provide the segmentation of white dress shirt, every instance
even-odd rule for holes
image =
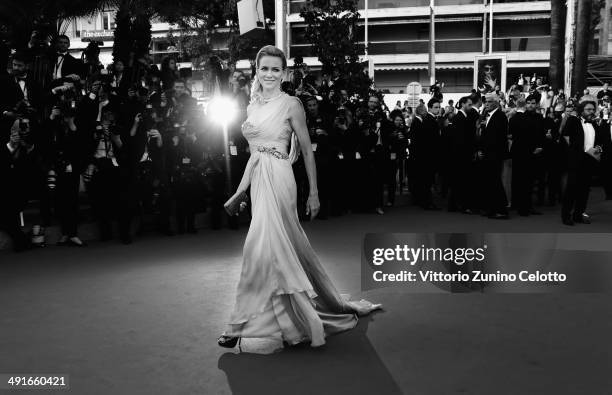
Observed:
[[[58,53],[56,57],[56,60],[54,68],[53,77],[54,79],[58,79],[62,78],[62,68],[65,57],[67,54],[67,52],[63,53]]]
[[[26,82],[25,80],[20,78],[16,78],[16,82],[17,82],[23,94],[25,102],[26,101],[28,101],[28,91],[26,86]],[[26,78],[28,77],[24,77],[22,78]]]
[[[593,125],[590,123],[586,123],[584,119],[581,118],[582,125],[584,133],[584,151],[586,152],[590,149],[594,147],[595,137],[595,131]]]
[[[494,109],[494,110],[487,114],[486,123],[486,125],[487,127],[490,120],[491,119],[493,114],[499,109],[497,108]]]

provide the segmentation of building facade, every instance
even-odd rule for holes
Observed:
[[[546,77],[548,73],[550,42],[550,1],[466,0],[434,0],[435,24],[435,48],[436,80],[445,83],[445,92],[468,92],[473,88],[474,72],[474,59],[476,55],[488,54],[490,46],[493,54],[505,54],[507,59],[507,87],[516,82],[520,74],[527,76],[537,75]],[[393,93],[404,93],[409,82],[419,82],[424,88],[430,85],[428,61],[430,0],[368,0],[368,52],[370,60],[374,62],[374,77],[377,88]],[[305,25],[299,13],[307,0],[290,0],[288,21],[289,25],[289,56],[302,55],[308,65],[316,67],[319,63],[312,55],[310,45],[304,41]],[[361,45],[365,47],[365,0],[359,0],[360,17],[358,35]],[[492,40],[488,40],[491,10],[493,11]]]
[[[530,77],[534,74],[546,77],[548,73],[550,42],[550,1],[470,0],[434,0],[435,28],[435,50],[436,80],[445,83],[445,93],[463,93],[471,91],[474,84],[474,56],[490,53],[506,55],[507,63],[506,88],[517,81],[520,74]],[[429,65],[428,61],[430,0],[368,0],[368,51],[370,61],[374,63],[374,78],[377,87],[394,94],[406,93],[407,84],[418,81],[423,87],[429,86]],[[72,50],[79,53],[91,40],[102,41],[100,60],[105,64],[111,63],[115,10],[110,9],[92,17],[80,18],[70,25],[66,33],[71,39]],[[308,0],[288,0],[288,46],[289,58],[301,55],[314,72],[320,65],[304,37],[305,24],[298,13]],[[172,56],[180,59],[179,49],[172,46],[168,36],[173,26],[159,21],[152,21],[152,38],[151,51],[155,63],[160,63],[163,56]],[[361,16],[358,26],[359,45],[365,48],[365,0],[360,0],[358,8]],[[238,63],[237,68],[250,69],[249,61],[243,60]],[[227,45],[219,41],[215,46],[222,50]],[[189,62],[183,62],[181,66],[190,66]]]

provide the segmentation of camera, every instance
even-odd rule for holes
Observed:
[[[19,129],[19,133],[20,139],[24,142],[29,145],[33,145],[33,137],[30,128],[30,124],[29,119],[25,118],[19,118],[18,121]]]
[[[29,128],[29,121],[26,119],[19,119],[19,127],[20,133],[27,133]]]
[[[242,76],[237,79],[238,85],[240,88],[244,88],[247,84],[247,80],[245,76]]]

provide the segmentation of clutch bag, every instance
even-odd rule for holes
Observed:
[[[233,216],[239,214],[240,210],[240,207],[241,203],[245,202],[246,203],[249,199],[246,193],[243,191],[234,199],[228,203],[224,204],[224,208],[228,215]]]

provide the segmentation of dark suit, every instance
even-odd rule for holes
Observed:
[[[311,141],[313,145],[317,174],[317,185],[321,207],[318,219],[325,219],[329,214],[331,203],[331,190],[332,182],[331,165],[333,158],[330,135],[332,128],[331,124],[322,116],[307,116],[307,124],[309,131]],[[325,133],[317,134],[316,129],[321,129]]]
[[[83,77],[84,71],[84,67],[83,63],[79,60],[75,58],[69,53],[63,56],[63,60],[59,59],[58,53],[55,53],[50,56],[51,60],[51,72],[54,73],[57,66],[61,64],[61,78],[65,78],[67,76],[72,74],[76,74]],[[56,80],[55,75],[52,75],[52,78]]]
[[[538,158],[533,152],[538,148],[543,148],[544,143],[543,138],[543,119],[539,114],[535,113],[517,112],[509,121],[509,131],[512,136],[511,156],[512,158],[512,203],[521,215],[528,215],[533,210],[532,197],[532,193],[535,175],[534,172]]]
[[[544,122],[545,131],[550,133],[550,137],[546,137],[544,145],[544,159],[547,176],[548,198],[548,203],[551,207],[561,200],[562,192],[561,182],[562,176],[565,170],[565,159],[564,142],[561,141],[560,130],[561,118],[554,118],[556,119],[547,118]]]
[[[472,119],[460,110],[453,118],[452,126],[448,137],[450,146],[449,187],[449,209],[466,209],[471,208],[471,167],[474,155],[475,124]]]
[[[62,234],[71,237],[77,236],[78,214],[78,202],[80,182],[80,175],[85,169],[90,160],[91,135],[81,130],[70,131],[61,119],[47,121],[44,125],[45,133],[40,136],[40,152],[44,159],[46,171],[53,170],[57,175],[55,193],[55,200],[56,214],[60,221]]]
[[[488,215],[501,214],[507,214],[507,200],[502,181],[503,162],[507,155],[507,141],[508,121],[506,116],[500,108],[499,108],[491,114],[487,124],[484,128],[480,137],[479,148],[483,153],[482,166],[482,178],[480,181],[483,187],[483,198],[485,209]]]
[[[357,184],[360,180],[356,171],[357,165],[361,160],[356,160],[356,154],[362,134],[354,128],[342,129],[334,126],[329,137],[331,156],[331,161],[330,165],[331,169],[331,207],[332,215],[341,215],[345,213],[349,210],[354,210],[358,205]]]
[[[415,182],[415,198],[418,205],[424,208],[430,208],[433,204],[433,199],[431,190],[437,168],[438,149],[440,148],[440,129],[436,119],[432,115],[428,113],[423,118],[422,122],[418,121],[417,117],[413,123],[412,144],[416,179]]]
[[[592,177],[598,165],[598,161],[584,151],[585,136],[582,119],[571,115],[567,120],[565,127],[563,131],[563,135],[569,138],[567,154],[568,174],[566,189],[563,196],[561,217],[565,220],[572,218],[579,220],[586,209]],[[599,145],[597,132],[594,145]],[[594,124],[594,129],[597,129]]]
[[[24,94],[16,77],[9,75],[10,76],[5,76],[0,79],[0,92],[3,92],[0,96],[0,116],[5,111],[13,112],[20,102],[24,101]],[[27,76],[25,78],[25,87],[26,89],[28,102],[33,109],[40,111],[43,101],[43,93],[40,85]]]

